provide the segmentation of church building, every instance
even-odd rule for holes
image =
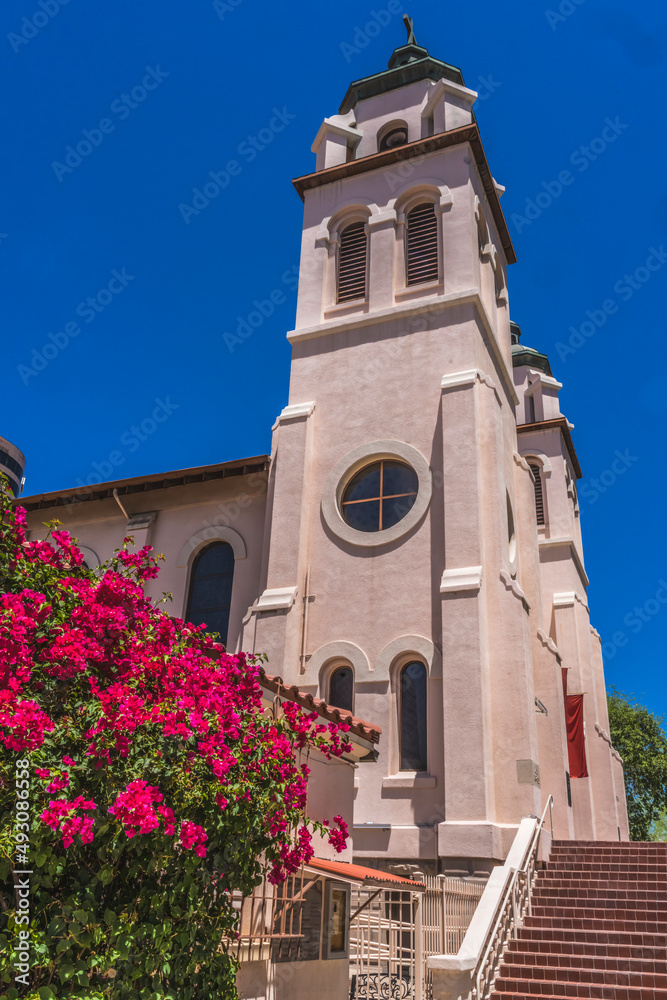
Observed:
[[[165,554],[162,572],[145,586],[150,597],[172,592],[170,612],[219,632],[229,650],[268,654],[267,671],[284,684],[382,728],[380,752],[372,749],[355,765],[354,859],[382,870],[481,873],[505,858],[523,816],[539,815],[552,794],[554,834],[559,840],[628,840],[622,761],[610,742],[600,636],[590,624],[576,482],[582,476],[568,420],[559,407],[559,384],[545,355],[523,343],[539,338],[539,330],[522,334],[510,317],[507,268],[517,260],[500,202],[504,189],[492,176],[473,109],[477,94],[465,86],[461,70],[430,56],[409,30],[408,41],[393,52],[387,69],[351,84],[337,113],[325,118],[313,142],[314,170],[293,182],[304,209],[296,323],[287,336],[292,348],[289,396],[274,425],[271,454],[24,498],[32,538],[46,536],[44,522],[56,517],[79,540],[90,568],[111,556],[127,534]]]

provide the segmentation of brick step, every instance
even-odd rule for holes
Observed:
[[[622,866],[627,865],[647,865],[653,868],[663,868],[667,863],[667,857],[663,855],[658,856],[632,855],[616,856],[608,854],[598,855],[586,853],[556,854],[552,852],[547,863],[549,866],[566,863],[580,866],[585,864]]]
[[[573,865],[576,869],[591,865],[596,868],[608,869],[610,867],[617,868],[630,867],[636,865],[646,865],[649,871],[662,871],[667,864],[667,857],[654,858],[636,857],[614,858],[610,856],[598,857],[588,854],[564,854],[560,857],[552,854],[545,867],[552,868],[556,865]]]
[[[553,946],[557,947],[561,944],[579,944],[601,946],[642,946],[659,949],[667,949],[667,934],[664,927],[654,932],[615,931],[596,928],[560,928],[548,926],[540,927],[534,924],[530,926],[525,925],[518,930],[517,942],[528,941],[535,942],[539,950]]]
[[[612,960],[628,960],[662,962],[667,966],[667,948],[664,944],[659,946],[644,945],[643,943],[629,944],[600,943],[596,941],[584,942],[575,937],[568,941],[551,941],[542,939],[520,938],[513,940],[505,952],[505,958],[520,961],[519,955],[540,955],[544,964],[552,964],[552,959],[559,965],[561,959],[579,961],[581,956],[592,956]]]
[[[636,889],[628,887],[619,888],[603,887],[580,887],[567,883],[563,886],[557,886],[547,885],[540,880],[533,892],[533,899],[536,903],[540,904],[553,902],[554,905],[560,905],[562,901],[572,900],[572,904],[589,907],[590,905],[607,906],[612,903],[627,901],[629,908],[637,908],[628,904],[640,904],[653,910],[663,908],[667,909],[667,893],[656,889]]]
[[[654,880],[635,879],[631,877],[622,880],[614,879],[609,880],[553,878],[540,877],[534,891],[539,891],[545,893],[569,891],[574,895],[584,893],[588,899],[597,892],[603,892],[634,893],[638,895],[647,894],[646,898],[667,899],[667,881],[663,884]]]
[[[526,979],[530,981],[592,983],[614,986],[630,986],[640,988],[663,989],[667,990],[667,975],[635,970],[617,970],[602,968],[595,968],[583,965],[576,967],[546,967],[539,964],[531,967],[519,964],[503,964],[498,979],[509,980]]]
[[[557,876],[569,878],[604,878],[609,875],[625,879],[637,878],[648,879],[656,879],[662,884],[667,877],[667,865],[589,865],[572,862],[561,864],[550,864],[540,872],[540,876]]]
[[[665,843],[656,841],[632,841],[620,842],[616,840],[605,841],[599,840],[593,840],[589,841],[581,840],[575,840],[555,839],[552,843],[553,849],[568,848],[612,848],[622,850],[642,850],[646,849],[663,850],[667,850]]]
[[[510,994],[528,997],[541,996],[573,998],[599,998],[599,1000],[667,1000],[667,990],[659,989],[646,985],[633,986],[618,984],[579,982],[574,981],[567,983],[541,980],[513,979],[497,977],[492,996],[502,996]]]
[[[652,862],[643,861],[637,862],[602,862],[586,861],[581,859],[563,860],[551,859],[542,871],[546,873],[552,871],[573,871],[596,872],[604,873],[617,871],[622,874],[631,873],[646,873],[652,875],[660,875],[667,872],[667,862],[660,861]]]
[[[614,957],[587,952],[575,954],[562,954],[515,950],[511,945],[506,951],[503,958],[503,967],[530,967],[579,969],[583,968],[658,975],[667,977],[667,956],[664,951],[660,959],[647,959],[630,955],[623,957]],[[535,975],[529,978],[540,978]],[[513,977],[519,974],[513,972]]]
[[[545,929],[574,930],[578,931],[591,930],[615,932],[625,932],[637,934],[659,934],[664,933],[665,921],[634,920],[630,919],[593,917],[589,915],[584,917],[575,917],[538,915],[529,918],[530,926],[536,929]]]
[[[667,891],[667,874],[651,877],[646,873],[623,872],[619,873],[612,870],[603,874],[599,872],[582,872],[546,870],[540,873],[537,885],[541,887],[558,888],[571,886],[575,888],[617,888],[621,889],[652,890],[663,892]]]
[[[610,851],[552,851],[549,856],[549,861],[575,861],[598,862],[602,864],[612,862],[619,865],[664,865],[667,861],[667,854],[614,854]]]
[[[576,869],[582,870],[589,865],[588,871],[596,868],[600,870],[607,870],[614,868],[621,870],[637,865],[646,866],[646,870],[657,873],[662,872],[667,865],[667,860],[663,858],[652,859],[643,857],[633,858],[621,858],[603,857],[597,858],[585,855],[560,857],[552,855],[546,865],[546,869],[564,865],[572,866]]]
[[[618,879],[609,872],[610,878],[576,877],[560,872],[540,875],[536,883],[534,891],[545,891],[552,892],[568,890],[604,891],[651,893],[657,898],[661,897],[667,900],[667,880],[659,880],[641,877],[629,873],[627,878]]]
[[[664,843],[655,843],[638,846],[632,845],[624,846],[618,845],[578,846],[570,844],[566,846],[553,845],[550,852],[550,856],[560,856],[564,855],[575,856],[589,855],[597,857],[610,856],[621,858],[639,856],[650,858],[663,857],[667,856],[667,850]]]
[[[593,899],[589,905],[577,905],[575,900],[569,906],[566,901],[541,901],[531,907],[531,916],[538,917],[564,917],[611,920],[636,921],[643,922],[647,920],[658,921],[662,918],[663,926],[667,926],[667,911],[664,907],[650,909],[629,905],[617,905],[620,901],[608,901],[608,905],[600,904],[596,905]]]

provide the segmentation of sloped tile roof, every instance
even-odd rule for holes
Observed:
[[[372,743],[378,743],[382,732],[381,727],[377,725],[361,719],[344,710],[328,704],[322,699],[316,698],[310,694],[300,691],[296,685],[287,685],[280,676],[268,674],[261,668],[261,678],[260,683],[266,688],[286,699],[296,702],[309,711],[316,712],[321,716],[334,723],[345,723],[360,737]]]

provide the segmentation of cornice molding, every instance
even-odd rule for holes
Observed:
[[[508,265],[514,263],[517,259],[507,224],[500,204],[499,193],[490,170],[481,140],[478,125],[474,123],[406,144],[393,150],[384,151],[301,176],[293,180],[293,184],[303,201],[306,191],[362,173],[407,162],[444,149],[469,144],[490,206]]]
[[[561,417],[535,422],[528,424],[517,424],[517,433],[526,433],[534,431],[557,429],[561,430],[574,470],[577,479],[582,478],[582,473],[571,436],[571,431],[574,425],[570,424],[564,416]]]
[[[432,296],[427,299],[395,304],[391,307],[364,314],[357,314],[290,331],[286,335],[289,342],[293,344],[306,340],[343,333],[352,329],[356,331],[362,328],[401,318],[453,308],[468,304],[473,306],[483,331],[484,341],[495,362],[497,371],[508,399],[515,407],[519,402],[511,373],[508,369],[480,294],[477,287],[456,292]]]

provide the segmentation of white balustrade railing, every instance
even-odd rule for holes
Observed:
[[[507,944],[514,938],[526,915],[530,914],[531,898],[545,822],[549,819],[549,834],[553,840],[553,799],[550,795],[541,818],[527,817],[522,820],[504,865],[495,868],[490,876],[458,952],[454,954],[431,955],[426,962],[431,975],[433,1000],[485,1000],[491,990]]]

